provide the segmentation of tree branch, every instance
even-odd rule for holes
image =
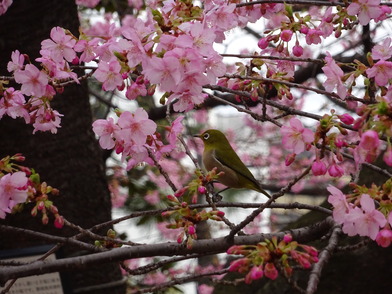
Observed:
[[[310,274],[308,285],[306,290],[306,294],[312,294],[316,292],[319,281],[323,267],[327,264],[328,260],[329,260],[338,244],[338,238],[342,231],[340,226],[334,226],[333,231],[328,244],[320,254],[319,256],[319,260],[314,266]]]
[[[305,243],[317,239],[326,233],[334,225],[333,218],[329,217],[325,220],[307,227],[274,234],[261,234],[245,236],[236,236],[229,242],[227,238],[223,237],[219,238],[194,241],[192,248],[187,249],[185,245],[172,242],[153,244],[138,245],[130,247],[124,247],[102,252],[82,256],[65,258],[52,261],[37,261],[28,265],[14,266],[4,266],[0,268],[0,285],[2,285],[10,279],[42,274],[59,271],[66,271],[78,269],[78,270],[88,268],[93,265],[113,262],[117,262],[128,259],[157,256],[178,256],[199,253],[207,253],[215,254],[218,252],[224,252],[233,245],[256,244],[274,236],[281,238],[286,234],[291,234],[295,240],[301,243]]]

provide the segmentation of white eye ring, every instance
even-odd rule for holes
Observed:
[[[203,138],[206,140],[208,140],[210,136],[209,133],[207,133],[203,135]]]

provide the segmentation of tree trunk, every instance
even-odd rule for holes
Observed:
[[[53,199],[60,212],[67,220],[86,228],[111,219],[111,208],[110,197],[106,182],[104,166],[100,150],[91,128],[92,119],[86,83],[81,85],[67,87],[62,95],[57,94],[51,106],[63,114],[61,128],[56,135],[39,132],[32,136],[33,129],[31,125],[25,125],[22,119],[15,120],[4,117],[0,122],[0,158],[17,153],[23,153],[27,158],[25,165],[34,168],[41,176],[41,180],[60,190],[60,195]],[[14,2],[6,14],[0,17],[0,75],[10,75],[6,71],[6,66],[13,50],[17,49],[22,53],[28,54],[33,64],[38,55],[41,41],[49,37],[50,29],[55,26],[60,26],[68,29],[77,36],[79,24],[76,5],[74,0],[50,1],[39,1],[19,0]],[[122,280],[118,264],[107,264],[87,271],[79,271],[68,273],[71,289],[76,289],[94,285],[102,285],[114,281]],[[39,217],[31,218],[28,206],[22,214],[10,215],[2,223],[58,235],[68,235],[75,232],[65,228],[60,230],[54,228],[52,218],[47,226],[43,226]],[[13,249],[42,244],[43,240],[33,240],[22,235],[8,235],[0,234],[0,249]],[[116,287],[96,289],[85,293],[125,293],[125,287],[121,285]],[[65,256],[84,254],[81,252],[76,252],[69,248],[64,248],[63,252]]]

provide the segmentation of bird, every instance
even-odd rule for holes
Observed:
[[[204,145],[204,149],[202,159],[205,168],[209,171],[216,167],[217,173],[222,172],[217,181],[229,188],[238,188],[236,189],[244,188],[253,190],[265,194],[268,198],[272,198],[261,186],[250,171],[245,165],[233,149],[225,135],[221,131],[214,129],[209,129],[200,134],[193,136],[202,139]]]

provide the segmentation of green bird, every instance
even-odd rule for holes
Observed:
[[[230,188],[247,188],[264,194],[269,198],[271,197],[261,186],[250,171],[241,160],[231,146],[225,135],[220,131],[215,129],[211,129],[194,136],[202,139],[204,144],[204,150],[202,158],[205,168],[209,171],[216,167],[217,169],[217,173],[222,172],[225,174],[219,176],[218,181]]]

